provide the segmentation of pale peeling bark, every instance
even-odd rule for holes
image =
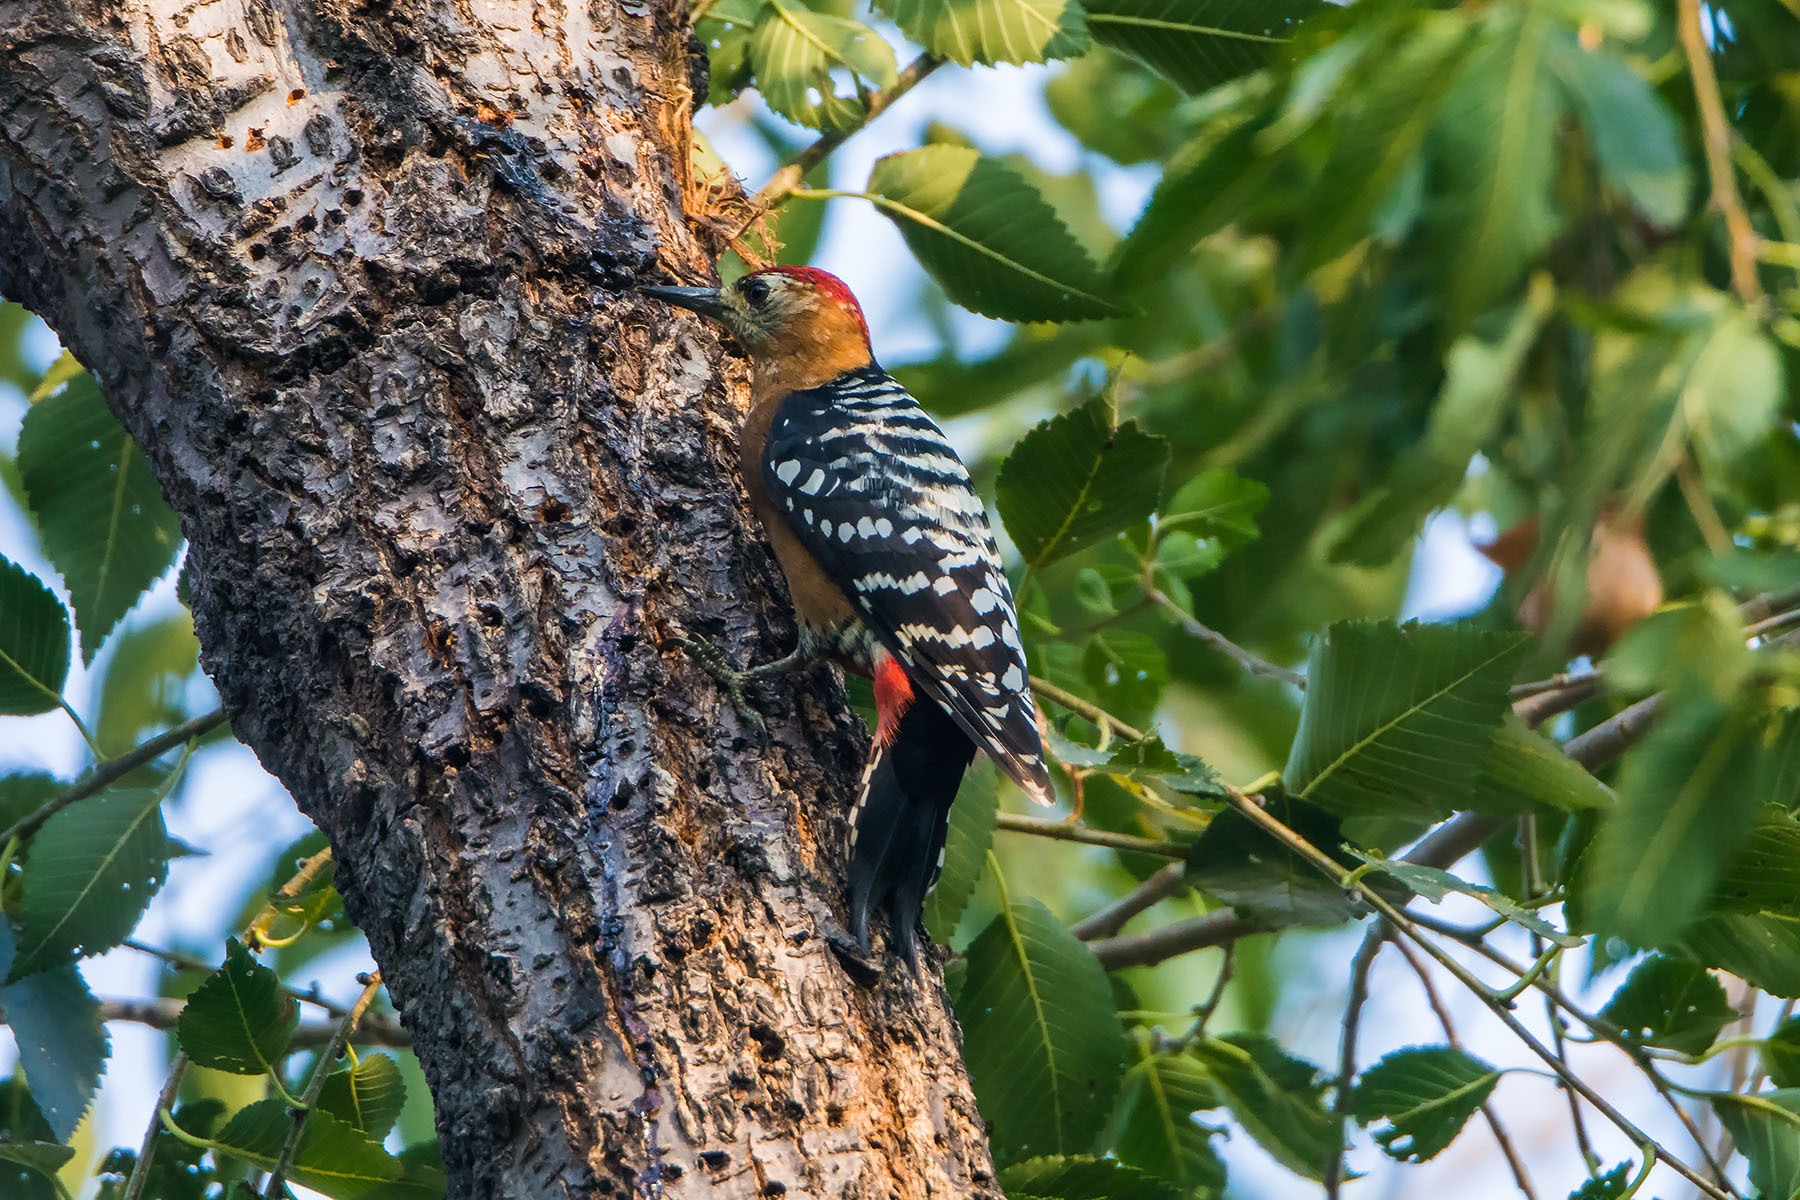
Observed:
[[[722,638],[739,659],[774,656],[791,636],[765,552],[748,537],[731,469],[736,410],[714,334],[630,294],[635,279],[703,279],[709,259],[683,211],[680,181],[699,60],[673,0],[593,0],[593,4],[313,0],[0,0],[0,290],[40,312],[99,377],[183,516],[203,655],[242,736],[332,839],[350,912],[367,933],[432,1083],[455,1196],[998,1196],[941,986],[893,969],[873,988],[857,984],[827,944],[840,912],[843,819],[865,742],[829,673],[768,687],[768,733],[741,724],[709,681],[667,648],[675,629]]]

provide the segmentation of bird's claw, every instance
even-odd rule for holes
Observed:
[[[687,656],[710,675],[726,693],[740,717],[757,728],[763,728],[766,723],[762,715],[751,702],[746,687],[758,675],[733,667],[726,655],[711,643],[678,635],[673,639]]]

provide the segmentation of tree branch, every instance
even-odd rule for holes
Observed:
[[[359,1020],[381,986],[380,973],[359,976],[359,981],[364,983],[364,990],[347,1014],[337,1023],[325,1048],[316,1062],[298,1106],[290,1110],[292,1125],[264,1188],[264,1200],[279,1200],[286,1195],[285,1188],[286,1174],[292,1165],[305,1123],[314,1108],[337,1059],[342,1055]]]
[[[1187,854],[1185,848],[1174,843],[1091,828],[1072,821],[1037,817],[1008,813],[999,813],[996,820],[997,829],[1055,840],[1072,842],[1168,858],[1181,859]]]
[[[807,174],[854,134],[859,132],[942,65],[945,60],[925,52],[900,71],[893,85],[869,97],[862,118],[846,128],[825,133],[798,153],[773,175],[750,201],[751,215],[735,233],[733,239],[741,237],[755,220],[780,204],[801,184]]]
[[[1490,1100],[1484,1100],[1479,1109],[1487,1123],[1497,1145],[1508,1165],[1518,1189],[1527,1200],[1536,1200],[1536,1194],[1524,1162]],[[1403,942],[1395,941],[1396,948],[1418,979],[1428,1004],[1439,1022],[1449,1045],[1461,1050],[1462,1044],[1452,1023],[1448,1009],[1442,1001],[1426,964]]]
[[[1759,239],[1744,208],[1734,174],[1731,151],[1732,135],[1702,24],[1699,0],[1679,0],[1677,20],[1679,36],[1687,59],[1702,127],[1704,148],[1714,202],[1724,218],[1728,236],[1728,252],[1734,290],[1745,304],[1760,308],[1765,297],[1756,272]]]
[[[186,1004],[180,998],[157,997],[153,998],[105,998],[100,1001],[103,1021],[133,1023],[160,1030],[174,1029]],[[360,1028],[361,1038],[372,1044],[409,1050],[413,1043],[410,1034],[396,1022],[379,1014],[365,1017]],[[295,1049],[311,1048],[329,1043],[337,1026],[336,1021],[301,1021],[291,1042]]]
[[[1184,893],[1187,889],[1184,863],[1177,862],[1161,868],[1117,900],[1069,928],[1070,932],[1080,940],[1087,941],[1112,937],[1134,917],[1164,900]]]
[[[1147,572],[1139,585],[1152,603],[1168,612],[1185,632],[1231,658],[1252,674],[1273,679],[1300,688],[1305,688],[1305,677],[1302,673],[1279,666],[1244,648],[1194,618],[1154,585]]]
[[[150,763],[168,751],[190,743],[225,721],[223,709],[216,709],[148,740],[128,752],[98,764],[69,789],[20,819],[0,833],[0,847],[17,837],[29,837],[47,820],[72,804],[95,795],[132,771]]]
[[[1326,1200],[1339,1200],[1347,1150],[1347,1138],[1342,1136],[1343,1124],[1349,1118],[1357,1057],[1357,1041],[1362,1012],[1367,999],[1371,974],[1382,945],[1391,939],[1394,927],[1379,919],[1367,932],[1352,962],[1340,1044],[1339,1061],[1332,1110],[1339,1122],[1340,1138],[1326,1162],[1322,1181]]]

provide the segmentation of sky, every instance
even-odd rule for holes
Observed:
[[[186,802],[167,814],[171,833],[214,854],[177,860],[136,937],[160,945],[190,944],[216,933],[220,905],[235,906],[260,879],[268,855],[310,828],[281,788],[242,747],[200,755]],[[1104,206],[1117,226],[1127,227],[1154,183],[1154,173],[1118,167],[1085,152],[1051,120],[1040,96],[1045,67],[1001,68],[935,74],[834,155],[834,186],[859,187],[878,156],[919,145],[931,120],[953,121],[990,151],[1027,153],[1050,171],[1093,170]],[[845,278],[864,305],[879,358],[900,363],[934,351],[937,336],[913,308],[921,273],[892,225],[863,201],[838,199],[815,263]],[[1498,1102],[1546,1197],[1566,1195],[1583,1178],[1571,1150],[1566,1103],[1549,1080],[1528,1072],[1539,1064],[1465,992],[1446,981],[1441,996],[1468,1049],[1498,1065],[1526,1068],[1503,1079]],[[1472,1200],[1517,1195],[1484,1130],[1472,1126],[1449,1150],[1425,1167],[1396,1168],[1363,1139],[1352,1154],[1352,1167],[1369,1174],[1348,1192],[1361,1200]],[[1285,938],[1294,975],[1272,1031],[1320,1064],[1335,1064],[1347,965],[1362,931]],[[1491,537],[1492,527],[1469,528],[1451,512],[1434,517],[1425,530],[1405,604],[1408,617],[1451,619],[1486,604],[1499,573],[1471,549],[1471,537]],[[99,1147],[138,1144],[164,1067],[162,1035],[137,1026],[113,1024],[113,1058],[95,1118]],[[1435,1018],[1403,960],[1389,949],[1376,968],[1361,1046],[1362,1063],[1410,1042],[1442,1040]],[[61,713],[0,720],[0,770],[45,769],[70,777],[81,768],[81,743]],[[1678,1127],[1615,1053],[1577,1048],[1575,1062],[1590,1062],[1595,1086],[1645,1120],[1647,1130],[1686,1148]],[[701,115],[698,124],[754,191],[776,164],[744,123],[754,99]],[[1241,1136],[1222,1145],[1240,1198],[1316,1195]],[[158,965],[139,953],[117,949],[82,964],[96,994],[123,997],[155,994]],[[355,972],[371,967],[365,955],[350,950],[322,960],[294,984],[345,1002],[356,994]],[[0,552],[56,585],[54,572],[37,556],[22,517],[9,505],[0,505]],[[0,385],[0,446],[15,443],[25,398]],[[973,349],[999,343],[1005,326],[962,313],[958,332]],[[154,619],[176,611],[172,574],[143,602],[132,620]],[[1603,1158],[1614,1163],[1634,1153],[1628,1142],[1600,1120],[1589,1120]],[[79,708],[98,677],[77,664],[70,688]],[[1465,900],[1447,905],[1445,916],[1474,923],[1483,910]],[[1540,1006],[1522,1002],[1518,1015],[1547,1038]],[[973,423],[952,422],[947,432],[966,449],[978,431]],[[1683,1196],[1658,1173],[1646,1195]],[[9,1071],[14,1051],[0,1028],[0,1072]],[[46,365],[57,351],[47,334],[36,347]],[[1530,957],[1521,937],[1513,957]]]

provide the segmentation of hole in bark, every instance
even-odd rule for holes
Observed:
[[[838,1127],[842,1125],[845,1115],[845,1109],[839,1105],[827,1105],[825,1112],[826,1120],[829,1127]]]
[[[364,198],[364,192],[360,189],[350,189],[345,194],[345,202],[347,206],[354,207],[360,205]]]
[[[546,523],[562,521],[570,515],[571,509],[567,504],[559,499],[551,498],[538,507],[539,519]]]
[[[750,1036],[758,1043],[759,1056],[764,1062],[782,1059],[785,1052],[785,1039],[772,1027],[762,1024],[754,1024],[749,1029]]]
[[[313,213],[308,213],[301,218],[297,224],[301,231],[309,233],[315,231],[319,222]]]
[[[262,149],[268,144],[260,127],[250,127],[247,132],[245,143],[246,152],[254,152]]]
[[[462,744],[453,744],[444,750],[444,758],[447,764],[454,768],[460,769],[467,766],[470,760],[469,751]]]
[[[621,513],[609,519],[603,523],[603,529],[611,535],[621,537],[628,537],[635,533],[638,527],[638,520],[633,516]]]
[[[343,212],[339,209],[331,209],[326,211],[326,223],[329,225],[339,225],[343,223],[345,219]]]
[[[702,1152],[699,1156],[701,1162],[709,1171],[719,1171],[729,1164],[731,1158],[727,1152],[719,1150],[709,1150]]]
[[[306,92],[304,88],[296,88],[289,93],[287,100],[290,105],[298,102],[306,97]]]
[[[219,135],[218,144],[221,149],[231,149],[235,143],[235,139],[229,134]]]
[[[225,423],[226,433],[231,436],[240,436],[248,430],[250,424],[249,415],[242,410],[235,410],[227,416]]]
[[[787,1189],[784,1183],[773,1180],[768,1180],[762,1190],[762,1195],[770,1197],[777,1197],[785,1195]]]
[[[251,246],[249,252],[252,259],[256,261],[260,261],[266,257],[268,253],[268,246],[262,243],[256,243]]]

